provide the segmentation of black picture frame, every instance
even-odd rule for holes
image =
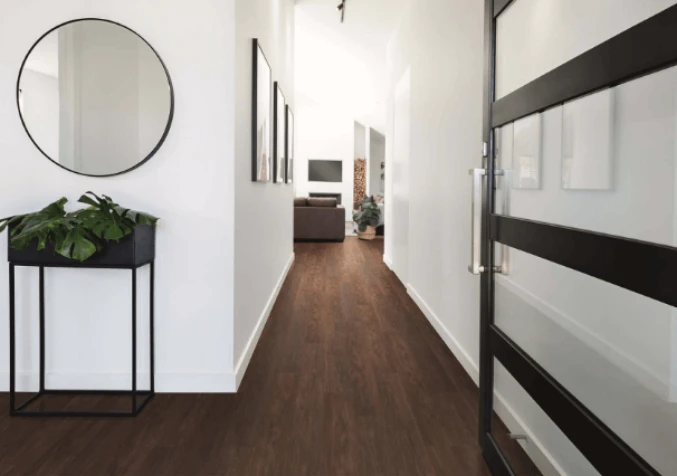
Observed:
[[[252,41],[253,62],[252,89],[252,122],[251,126],[252,142],[252,181],[262,183],[270,182],[273,175],[272,130],[272,122],[271,118],[272,108],[272,93],[273,89],[272,70],[259,41],[255,37]],[[261,128],[259,127],[260,117],[259,110],[268,111]],[[262,147],[267,148],[267,153],[259,150],[259,141]],[[261,85],[268,89],[267,93],[261,90]],[[258,85],[260,79],[262,84]],[[263,157],[260,155],[264,152]]]
[[[274,106],[273,119],[274,123],[273,144],[273,160],[274,164],[273,179],[274,183],[286,183],[286,134],[287,130],[286,123],[287,116],[286,109],[286,98],[277,80],[274,84]]]
[[[134,30],[120,23],[107,19],[92,17],[86,17],[63,22],[52,28],[41,36],[31,47],[23,59],[17,78],[16,85],[16,105],[22,125],[26,133],[33,144],[40,152],[45,157],[51,162],[63,169],[78,175],[99,178],[111,177],[121,175],[132,171],[140,167],[150,160],[159,150],[163,145],[167,138],[172,126],[173,122],[175,107],[175,94],[172,80],[168,69],[162,58],[152,45],[142,36]],[[111,24],[122,28],[130,32],[135,35],[145,43],[155,55],[163,69],[169,86],[170,104],[168,119],[163,133],[157,144],[145,158],[137,163],[133,166],[119,172],[107,174],[94,175],[81,172],[66,167],[51,157],[40,147],[30,132],[21,111],[21,79],[27,62],[31,54],[44,38],[61,28],[74,23],[86,21],[98,21]]]
[[[285,173],[286,183],[293,183],[294,175],[294,152],[295,138],[294,133],[295,119],[291,108],[287,104],[286,111],[285,145],[286,155],[285,153],[286,175]]]

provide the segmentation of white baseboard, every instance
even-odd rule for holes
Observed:
[[[247,343],[243,352],[238,361],[233,375],[231,384],[233,388],[232,392],[236,392],[243,378],[264,327],[275,303],[281,289],[294,262],[295,256],[293,252],[279,279]]]
[[[516,413],[500,393],[496,392],[496,404],[494,409],[510,431],[514,433],[527,435],[529,443],[521,445],[544,475],[554,475],[567,476],[563,470],[531,430]],[[411,285],[407,285],[408,293],[452,352],[475,383],[479,386],[479,368],[470,355],[460,344],[427,304],[420,295]]]
[[[383,260],[387,267],[392,271],[393,271],[393,267],[392,262],[384,253],[383,258]]]
[[[235,393],[243,377],[262,331],[294,260],[293,252],[282,273],[242,354],[233,373],[224,372],[206,373],[167,373],[157,372],[155,376],[155,386],[158,393]],[[47,372],[46,377],[46,387],[53,389],[122,390],[131,389],[131,374],[125,373],[92,373],[70,372]],[[29,392],[37,391],[39,379],[37,371],[33,372],[18,371],[16,376],[17,390]],[[138,372],[137,384],[139,389],[149,388],[149,372]],[[9,372],[0,372],[0,391],[9,391]]]
[[[479,371],[478,367],[471,357],[453,336],[443,323],[439,319],[415,289],[411,285],[407,285],[407,289],[408,293],[450,349],[460,363],[473,380],[479,387]]]
[[[232,392],[232,374],[225,373],[156,373],[155,378],[156,393],[223,393]],[[45,382],[47,388],[67,390],[77,389],[98,390],[131,390],[131,374],[121,373],[109,373],[47,372]],[[28,392],[38,391],[38,372],[18,372],[16,380],[17,384],[17,391]],[[137,385],[139,389],[149,389],[149,374],[140,372],[137,376]],[[9,391],[9,375],[6,371],[0,374],[0,391]]]

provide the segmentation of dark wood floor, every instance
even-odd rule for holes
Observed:
[[[403,286],[382,262],[383,241],[365,242],[349,237],[344,243],[310,243],[296,244],[296,262],[278,298],[238,394],[232,395],[159,395],[138,418],[127,420],[58,419],[44,420],[11,419],[6,415],[7,395],[0,396],[0,475],[207,475],[342,476],[489,475],[477,444],[477,388],[408,296]]]

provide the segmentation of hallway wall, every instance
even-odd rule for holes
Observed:
[[[273,81],[278,81],[289,105],[296,114],[294,79],[294,39],[295,15],[294,0],[236,0],[235,53],[236,86],[235,183],[235,227],[234,278],[235,287],[234,338],[233,358],[236,384],[239,385],[277,295],[293,260],[293,184],[267,183],[255,183],[251,181],[251,142],[252,38],[258,38],[272,70]],[[298,140],[295,154],[298,158]]]
[[[185,392],[226,391],[232,364],[233,254],[233,178],[234,120],[234,45],[235,12],[233,0],[162,1],[148,0],[87,1],[81,0],[29,0],[3,3],[0,18],[0,217],[31,211],[65,195],[72,203],[88,190],[108,194],[122,204],[160,216],[157,233],[156,295],[156,383],[158,391]],[[92,178],[65,171],[43,157],[23,130],[16,106],[15,90],[18,71],[28,50],[41,35],[60,23],[85,16],[115,20],[137,31],[156,49],[168,68],[175,89],[176,111],[172,128],[162,148],[150,161],[132,172],[109,178]],[[48,337],[47,385],[65,388],[129,388],[131,361],[130,339],[131,277],[126,271],[51,269],[46,272]],[[37,381],[37,269],[21,269],[17,271],[17,318],[19,322],[19,383],[22,388],[36,387]],[[0,238],[0,391],[8,389],[8,294],[7,233]],[[147,343],[148,268],[139,271],[139,370],[147,378]]]
[[[411,78],[411,109],[409,197],[409,263],[407,288],[428,316],[439,316],[438,331],[455,339],[455,351],[464,353],[463,363],[476,362],[478,354],[478,338],[479,281],[468,273],[470,207],[468,202],[471,184],[467,174],[468,169],[480,165],[481,145],[483,20],[483,4],[474,0],[424,0],[411,3],[388,47],[388,70],[390,91],[388,137],[393,135],[393,99],[396,85],[409,67]],[[386,144],[386,204],[393,203],[392,186],[394,149],[389,139]],[[393,244],[398,238],[386,232],[385,261],[392,261]],[[386,207],[388,220],[393,210]]]
[[[388,48],[388,85],[392,96],[399,77],[410,67],[412,108],[409,219],[409,272],[405,283],[411,295],[470,375],[478,381],[479,278],[468,273],[470,242],[470,181],[466,170],[481,166],[483,4],[470,0],[425,0],[412,2]],[[510,257],[516,269],[506,278],[499,276],[498,297],[501,308],[496,316],[502,327],[520,335],[519,344],[551,369],[589,405],[607,421],[662,471],[674,466],[670,449],[664,442],[677,412],[667,400],[666,377],[675,353],[670,354],[669,341],[676,342],[668,311],[644,298],[570,271],[514,251]],[[670,0],[651,2],[607,2],[518,0],[511,8],[533,9],[518,26],[500,26],[499,33],[512,56],[497,59],[505,90],[519,86],[566,60],[674,3]],[[611,232],[621,229],[650,232],[649,239],[670,243],[673,200],[647,191],[642,197],[652,197],[649,206],[637,203],[637,213],[653,225],[645,227],[626,215],[636,209],[617,203],[613,210],[601,204],[624,198],[618,189],[608,194],[586,191],[569,192],[566,205],[546,198],[555,195],[561,197],[556,135],[562,132],[555,108],[544,113],[549,155],[544,156],[548,189],[529,199],[529,191],[511,191],[511,209],[518,215],[540,220],[568,215],[567,225],[591,224],[600,228],[615,218]],[[633,176],[635,203],[640,197],[639,186],[655,185],[658,174],[667,185],[658,189],[670,191],[674,166],[674,80],[645,77],[649,88],[665,99],[665,114],[645,95],[630,104],[627,91],[619,101],[625,115],[618,116],[626,153],[616,153],[614,160],[623,163],[619,178]],[[530,436],[525,448],[545,474],[597,475],[596,471],[508,373],[498,364],[496,374],[497,393],[496,410],[511,431]],[[661,381],[657,392],[638,378],[630,360],[609,359],[618,349],[640,353],[650,370],[657,370]],[[580,338],[580,322],[569,322],[568,328],[550,317],[557,312],[607,326],[609,341]],[[391,264],[398,236],[386,233],[384,260]],[[386,203],[393,203],[392,174],[386,174]],[[632,159],[648,156],[664,165],[658,169]],[[387,170],[392,171],[394,151],[387,143]],[[388,134],[393,134],[393,109],[389,103]],[[516,300],[514,283],[519,281],[525,288]],[[667,204],[650,218],[645,210],[656,211],[655,203]],[[605,400],[604,389],[622,396]],[[650,315],[653,320],[644,327],[639,318]],[[544,214],[547,206],[559,206],[555,213]],[[583,24],[561,21],[562,14]],[[593,213],[582,213],[586,208],[584,199]],[[587,33],[573,36],[572,29]],[[527,41],[534,34],[540,41]]]
[[[385,136],[374,129],[369,128],[369,135],[370,139],[369,143],[370,147],[369,160],[369,192],[371,195],[380,194],[384,194],[384,190],[382,190],[381,175],[381,163],[385,161]]]

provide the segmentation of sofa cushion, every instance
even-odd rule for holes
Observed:
[[[294,200],[294,207],[306,207],[307,205],[307,198],[303,197],[295,197]]]
[[[337,208],[337,198],[308,198],[307,200],[308,206],[312,207],[331,208]]]

